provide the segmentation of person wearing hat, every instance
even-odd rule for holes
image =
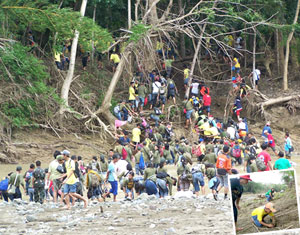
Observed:
[[[236,231],[240,231],[243,229],[241,228],[237,228],[237,222],[238,214],[238,210],[240,210],[239,202],[243,193],[243,185],[249,184],[247,183],[250,181],[252,181],[250,177],[250,175],[243,175],[238,178],[232,178],[230,179],[230,183],[232,199],[234,216],[235,225]]]
[[[55,151],[54,155],[54,159],[49,165],[48,170],[49,168],[48,173],[47,180],[50,181],[48,180],[52,181],[53,185],[53,197],[54,203],[57,203],[57,200],[58,192],[60,189],[62,185],[62,175],[65,173],[62,166],[64,159],[60,152],[59,151]]]
[[[268,133],[271,134],[272,134],[272,130],[270,126],[270,122],[268,121],[264,127],[262,131],[262,138],[263,138],[265,143],[268,143]],[[266,131],[268,132],[265,132]]]
[[[16,172],[12,174],[11,175],[9,179],[8,193],[9,191],[10,186],[15,186],[15,193],[13,194],[8,194],[9,199],[12,201],[19,198],[22,199],[22,194],[20,190],[20,184],[26,192],[25,185],[23,178],[21,174],[22,168],[23,167],[19,166],[16,168]]]
[[[274,212],[275,214],[276,210],[274,207],[274,204],[270,202],[268,202],[265,206],[259,207],[253,210],[251,215],[253,223],[258,227],[262,227],[264,226],[269,228],[273,228],[275,225],[275,217]],[[268,224],[269,223],[264,222],[264,218],[268,215],[272,217],[272,223]]]
[[[70,157],[70,153],[68,150],[64,150],[61,154],[62,154],[65,161],[65,163],[66,173],[62,176],[64,177],[66,176],[62,184],[64,185],[64,192],[66,205],[65,209],[70,209],[70,197],[75,198],[77,198],[83,201],[84,201],[84,206],[86,209],[88,201],[80,195],[76,193],[76,186],[78,181],[74,173],[75,171],[75,161],[73,161]]]

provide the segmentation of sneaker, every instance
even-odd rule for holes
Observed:
[[[213,196],[216,201],[218,201],[218,196],[219,195],[215,194]]]

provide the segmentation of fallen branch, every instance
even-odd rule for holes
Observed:
[[[270,99],[268,100],[257,104],[257,106],[260,106],[262,108],[276,104],[277,104],[289,101],[293,99],[297,99],[300,98],[300,95],[293,95],[285,97],[281,97]]]

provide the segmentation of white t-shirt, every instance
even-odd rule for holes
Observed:
[[[192,86],[191,93],[196,94],[198,94],[199,90],[199,85],[201,84],[197,83],[192,83],[191,86]]]
[[[254,72],[254,77],[255,81],[260,79],[260,77],[261,73],[259,69],[255,69]]]
[[[129,163],[125,160],[119,160],[115,165],[114,163],[115,167],[115,172],[117,176],[118,176],[124,172],[127,171],[127,168],[126,168],[128,164]]]
[[[152,93],[154,94],[158,94],[159,92],[159,88],[161,87],[161,83],[159,81],[155,81],[157,82],[152,83]]]
[[[227,128],[227,133],[229,134],[230,138],[231,139],[235,139],[235,128],[231,126]]]
[[[240,130],[246,130],[246,124],[243,122],[239,122],[238,126]]]

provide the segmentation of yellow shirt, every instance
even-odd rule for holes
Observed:
[[[74,161],[70,159],[71,160],[66,161],[65,164],[67,172],[67,174],[68,176],[70,172],[73,171],[73,172],[69,178],[66,183],[72,185],[76,183],[77,181],[77,180],[74,173],[75,169],[75,163]]]
[[[129,100],[135,100],[135,90],[131,85],[129,88]]]
[[[188,78],[189,76],[190,71],[187,67],[185,70],[184,68],[184,79]]]
[[[240,68],[240,64],[237,58],[234,58],[234,62],[236,62],[235,67],[236,68]]]
[[[161,50],[162,49],[164,44],[162,42],[158,41],[157,40],[156,49],[157,50]]]
[[[56,52],[54,54],[55,61],[60,62],[61,62],[60,53]]]
[[[266,215],[274,216],[273,212],[270,212],[269,214],[264,210],[264,206],[262,207],[256,208],[256,209],[252,211],[252,216],[257,216],[257,220],[260,221],[262,221],[263,217]]]
[[[120,62],[120,58],[118,54],[111,54],[110,59],[111,60],[115,63],[115,64]]]
[[[133,142],[140,143],[140,139],[141,131],[139,128],[134,128],[132,131],[132,140]]]

